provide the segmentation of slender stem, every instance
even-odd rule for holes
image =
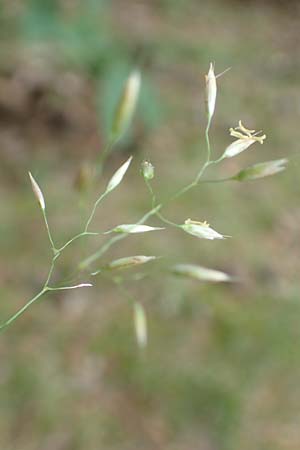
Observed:
[[[200,170],[197,174],[194,180],[189,184],[185,186],[176,193],[169,199],[168,203],[172,202],[173,201],[181,196],[193,188],[197,186],[206,169],[215,162],[213,161],[206,161]]]
[[[45,281],[43,289],[44,289],[48,288],[48,284],[50,280],[55,266],[55,262],[58,256],[59,256],[59,252],[52,260],[50,268],[46,281]]]
[[[187,192],[191,189],[196,186],[196,184],[194,180],[193,182],[188,185],[185,186],[177,192],[169,199],[169,203],[173,201],[181,196]]]
[[[101,173],[103,166],[105,160],[108,155],[116,142],[116,141],[117,140],[112,137],[110,137],[107,143],[99,157],[96,163],[97,167],[97,170],[98,174]],[[90,216],[87,221],[84,231],[86,233],[91,222],[95,214],[97,207],[99,204],[105,197],[108,193],[108,191],[105,191],[97,200],[94,205],[93,209]]]
[[[156,197],[154,193],[153,189],[150,182],[147,178],[144,178],[146,185],[150,193],[152,201],[151,204],[152,208],[156,207],[155,206],[156,201]]]
[[[57,252],[57,250],[54,243],[51,233],[47,218],[45,209],[42,210],[42,211],[45,224],[48,236],[51,246],[53,253],[56,254]]]
[[[148,189],[150,193],[152,201],[151,200],[152,208],[154,208],[155,207],[156,197],[154,193],[153,189],[150,182],[147,178],[145,178],[145,182]],[[172,222],[166,218],[158,211],[157,210],[156,214],[158,218],[160,218],[161,221],[167,224],[175,227],[179,227],[179,225]]]
[[[166,218],[159,212],[156,213],[156,214],[161,220],[163,222],[174,227],[180,228],[180,225],[177,224],[171,221]]]
[[[234,178],[233,177],[229,177],[227,178],[211,179],[205,179],[200,181],[200,183],[218,183],[230,181],[234,181]]]
[[[206,161],[197,174],[194,180],[189,184],[181,189],[170,198],[169,202],[170,202],[176,199],[184,194],[196,186],[199,182],[206,169],[212,164],[218,162],[222,159],[220,158],[219,160],[215,161],[211,161],[211,149],[209,135],[209,131],[211,123],[211,120],[208,120],[207,125],[205,131],[205,137],[207,149],[207,154]]]
[[[37,295],[30,300],[20,309],[12,316],[0,326],[0,330],[4,330],[7,327],[13,322],[20,316],[35,302],[50,289],[46,288],[48,287],[44,287]]]
[[[96,201],[94,205],[91,213],[88,219],[85,227],[84,232],[87,233],[88,228],[91,222],[92,221],[95,214],[97,208],[100,203],[105,197],[108,193],[108,191],[105,191]]]
[[[213,160],[212,159],[211,164],[217,164],[227,158],[224,157],[224,154],[222,154],[217,160]]]
[[[207,164],[210,161],[211,157],[211,151],[209,135],[209,131],[211,123],[211,118],[209,118],[207,124],[205,131],[205,137],[207,149]]]
[[[207,161],[203,166],[202,168],[197,175],[195,180],[194,182],[194,186],[196,186],[199,182],[204,173],[208,166],[209,167],[212,163],[212,161]]]
[[[99,233],[93,232],[87,232],[85,231],[76,235],[68,241],[60,248],[58,250],[59,254],[60,253],[72,243],[76,240],[84,236],[90,236],[99,235]]]
[[[50,290],[48,284],[50,280],[55,266],[55,262],[58,257],[59,257],[60,253],[56,253],[52,259],[51,264],[46,280],[42,289],[37,295],[30,300],[20,309],[12,316],[5,322],[1,325],[0,326],[0,331],[5,329],[7,327],[26,311],[32,304],[36,301],[46,292]]]
[[[94,253],[84,260],[79,264],[79,270],[83,270],[93,262],[99,258],[114,244],[120,240],[121,240],[128,236],[125,234],[120,234],[109,239],[98,251]]]

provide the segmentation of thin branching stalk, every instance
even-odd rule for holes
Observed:
[[[230,158],[240,153],[256,142],[262,144],[266,136],[246,128],[240,120],[238,127],[230,129],[230,135],[236,138],[225,150],[223,154],[216,160],[212,160],[212,151],[210,141],[210,128],[215,109],[217,86],[214,65],[210,64],[209,72],[206,77],[206,90],[207,124],[204,132],[206,147],[206,156],[205,161],[191,182],[177,191],[165,202],[157,202],[157,198],[150,181],[154,176],[154,167],[148,162],[144,162],[142,172],[151,200],[151,207],[136,224],[125,224],[108,232],[116,231],[120,233],[110,238],[95,251],[84,259],[77,265],[74,276],[86,270],[91,277],[94,273],[89,273],[89,266],[104,255],[113,245],[129,236],[133,232],[155,231],[162,229],[143,224],[151,217],[155,216],[165,224],[176,228],[180,228],[194,236],[207,239],[224,239],[229,236],[223,235],[212,228],[206,221],[200,222],[188,219],[181,225],[177,224],[165,217],[161,210],[166,206],[200,184],[206,182],[223,182],[233,180],[239,181],[260,178],[274,174],[284,170],[286,159],[261,163],[242,170],[234,176],[213,180],[201,180],[207,168],[221,162],[226,158]],[[42,191],[33,176],[29,173],[33,191],[42,211],[44,221],[52,254],[50,266],[46,279],[40,291],[15,313],[0,325],[0,331],[4,330],[9,326],[37,301],[48,292],[76,289],[91,286],[91,284],[86,282],[73,285],[65,281],[53,287],[51,282],[57,261],[66,249],[77,240],[89,236],[98,236],[100,232],[90,232],[89,228],[95,216],[97,208],[107,195],[120,184],[131,163],[131,156],[114,174],[108,183],[105,191],[96,200],[86,221],[82,231],[69,238],[60,248],[56,247],[47,219],[45,200]],[[138,71],[134,71],[130,76],[126,84],[117,109],[111,136],[107,144],[97,162],[98,172],[102,171],[103,164],[114,145],[125,131],[132,117],[137,101],[140,85],[140,75]],[[221,272],[190,264],[188,265],[177,265],[174,269],[174,273],[208,281],[228,281],[233,278]],[[142,347],[146,344],[146,318],[141,304],[137,303],[135,308],[136,316],[136,326],[139,343]],[[138,256],[143,262],[148,261],[157,257]]]

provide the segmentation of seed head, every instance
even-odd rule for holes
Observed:
[[[181,224],[181,228],[186,232],[190,234],[199,238],[212,240],[217,239],[223,239],[226,237],[225,236],[219,233],[210,227],[210,226],[206,221],[202,222],[194,221],[188,218],[182,226]]]

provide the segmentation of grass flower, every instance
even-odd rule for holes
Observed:
[[[107,186],[106,191],[107,192],[109,192],[117,187],[121,182],[124,176],[127,171],[132,160],[132,156],[128,158],[128,159],[115,173],[112,177]]]
[[[134,324],[137,342],[140,348],[145,348],[147,344],[148,337],[147,336],[147,320],[144,308],[141,303],[137,302],[135,302],[134,307]]]
[[[31,173],[30,171],[29,174],[33,192],[40,206],[43,211],[45,210],[45,202],[43,194],[38,184],[35,180]]]
[[[232,278],[227,274],[221,271],[206,268],[198,265],[188,264],[179,264],[172,267],[171,272],[176,275],[183,276],[196,279],[201,281],[214,282],[227,282],[232,281]]]
[[[249,181],[274,175],[286,169],[286,165],[288,160],[284,158],[282,159],[269,161],[255,164],[246,168],[242,170],[236,175],[231,179],[239,181]]]
[[[187,219],[183,225],[181,227],[184,231],[190,234],[199,238],[212,240],[217,239],[223,239],[226,237],[225,236],[219,233],[210,227],[210,226],[206,221],[202,222],[194,221],[190,219]]]
[[[140,90],[141,82],[141,75],[138,70],[134,70],[130,75],[126,82],[115,112],[112,129],[112,138],[115,140],[119,139],[124,132],[126,131],[134,113],[137,103]]]
[[[242,123],[240,120],[238,127],[229,129],[230,135],[238,139],[227,147],[223,155],[223,158],[229,158],[237,155],[245,150],[249,147],[256,142],[263,144],[266,138],[265,134],[261,135],[257,135],[261,132],[257,132],[254,130],[247,129]]]
[[[110,270],[115,269],[122,269],[127,268],[138,265],[144,264],[157,258],[154,256],[134,255],[136,256],[132,256],[120,258],[113,261],[109,263],[106,267],[106,268]]]
[[[138,224],[122,224],[104,233],[104,234],[108,234],[112,232],[119,233],[142,233],[146,232],[159,230],[163,230],[165,228],[158,227],[154,227],[146,225]]]

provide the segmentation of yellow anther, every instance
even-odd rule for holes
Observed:
[[[210,227],[210,224],[206,221],[203,222],[191,220],[192,219],[187,219],[185,222],[185,224],[192,224],[201,226],[206,227]]]
[[[248,136],[246,136],[240,132],[236,131],[236,129],[230,128],[230,135],[239,139],[246,139],[250,137]]]
[[[251,130],[246,128],[242,123],[240,119],[238,127],[232,128],[229,129],[230,135],[238,139],[245,140],[251,140],[259,142],[261,144],[263,144],[263,142],[266,138],[266,135],[258,136],[258,135],[261,131],[256,132],[255,130]]]
[[[238,129],[249,136],[250,138],[251,134],[255,133],[255,130],[251,130],[246,128],[242,123],[240,119],[239,122],[239,126],[235,129]]]

